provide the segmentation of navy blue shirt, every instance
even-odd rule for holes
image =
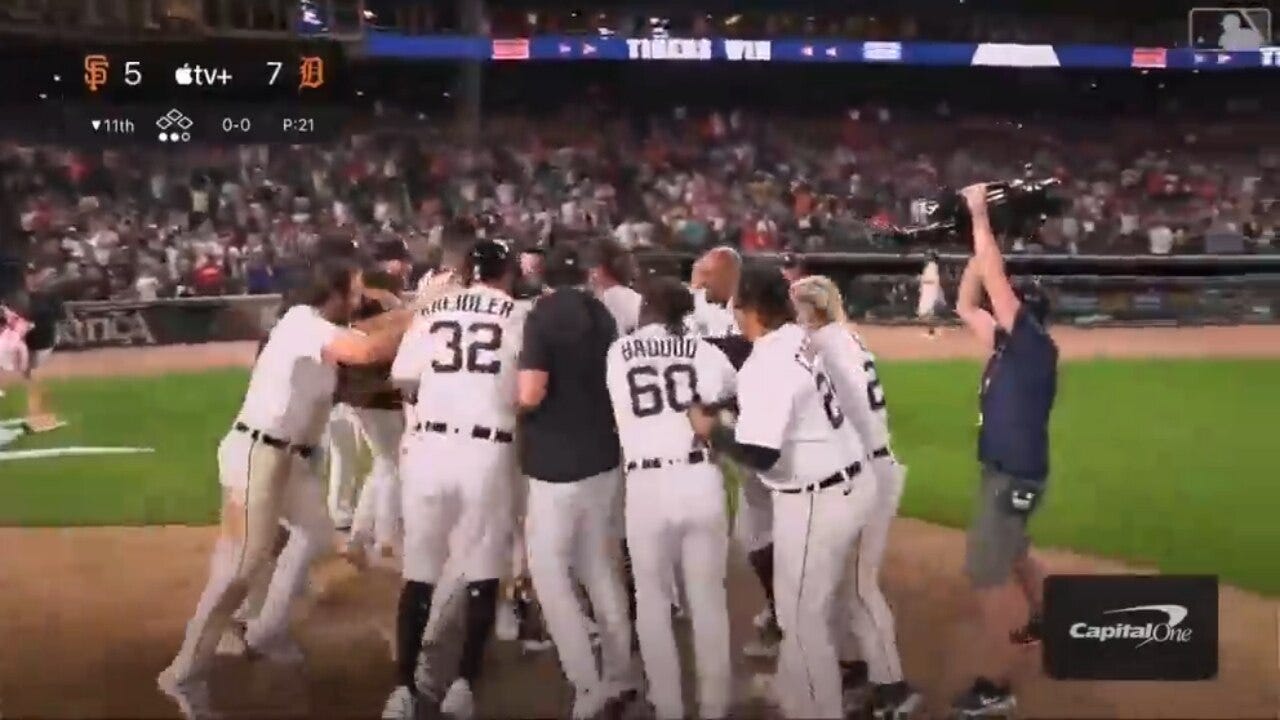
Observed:
[[[1049,472],[1049,419],[1056,393],[1057,347],[1045,328],[1023,307],[1019,309],[1010,332],[997,327],[994,351],[984,371],[980,393],[981,423],[978,446],[979,460],[1007,474],[1030,480],[1044,480]]]

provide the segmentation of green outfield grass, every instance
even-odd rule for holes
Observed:
[[[1273,549],[1280,546],[1280,524],[1274,520],[1280,497],[1272,450],[1280,436],[1280,361],[1096,361],[1064,363],[1053,427],[1053,473],[1046,501],[1032,524],[1037,542],[1154,565],[1166,572],[1215,572],[1232,583],[1270,594],[1280,594],[1280,573],[1276,573]],[[59,431],[18,441],[7,449],[85,445],[139,445],[156,447],[156,455],[0,462],[0,525],[73,525],[207,523],[215,519],[217,494],[213,455],[244,390],[244,372],[224,371],[153,378],[67,381],[53,384],[54,401],[73,425]],[[882,367],[898,454],[910,466],[903,514],[956,527],[967,521],[978,470],[974,456],[978,364],[971,362],[896,362]],[[18,392],[0,400],[0,418],[16,415]]]

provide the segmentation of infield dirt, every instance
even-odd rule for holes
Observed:
[[[0,714],[9,718],[156,718],[177,716],[175,708],[154,690],[154,678],[173,655],[204,580],[213,533],[211,528],[157,527],[73,529],[0,529]],[[359,575],[339,560],[328,560],[317,569],[313,592],[299,607],[294,629],[308,656],[301,668],[231,662],[220,664],[212,677],[216,707],[230,717],[376,718],[393,676],[388,647],[398,581],[392,571],[374,569]],[[1055,682],[1041,676],[1037,651],[1028,649],[1019,684],[1020,717],[1095,718],[1280,718],[1280,603],[1225,586],[1220,601],[1220,671],[1216,680],[1192,683]],[[895,609],[900,646],[908,676],[935,702],[945,702],[967,678],[969,658],[959,641],[971,608],[960,572],[964,538],[959,532],[901,518],[894,525],[884,572],[886,592]],[[1055,330],[1063,357],[1280,357],[1280,327]],[[552,717],[565,715],[571,698],[551,652],[523,658],[511,644],[494,643],[477,694],[484,717]],[[252,342],[220,345],[117,349],[55,355],[47,370],[56,376],[146,374],[247,365],[255,354]],[[983,351],[963,333],[948,329],[936,340],[926,339],[919,328],[863,327],[868,344],[883,358],[979,357]],[[762,599],[757,584],[735,553],[729,578],[734,647],[741,645]],[[1066,552],[1046,551],[1042,555],[1055,572],[1127,572],[1136,568]],[[740,679],[768,668],[736,658]]]

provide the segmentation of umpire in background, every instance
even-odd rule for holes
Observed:
[[[518,377],[519,404],[522,411],[520,461],[522,473],[529,478],[526,529],[530,572],[551,638],[557,648],[563,672],[576,691],[572,717],[589,718],[599,713],[613,699],[634,688],[631,658],[631,634],[626,595],[616,556],[619,537],[614,506],[621,491],[620,450],[606,379],[606,354],[617,334],[616,323],[605,306],[585,286],[586,274],[581,257],[571,246],[554,247],[546,258],[545,279],[550,291],[535,303],[526,321]],[[575,580],[584,586],[600,628],[602,669],[597,664],[589,636],[587,618],[575,592]]]
[[[972,218],[974,254],[964,272],[957,298],[957,315],[991,352],[980,385],[980,425],[977,454],[981,465],[981,484],[967,537],[966,572],[978,598],[982,628],[977,645],[963,650],[980,658],[979,676],[968,691],[956,700],[954,709],[961,718],[1008,714],[1017,704],[1009,682],[1015,662],[1013,645],[1038,641],[1045,572],[1031,553],[1026,523],[1042,499],[1048,475],[1049,421],[1056,393],[1058,350],[1046,328],[1047,300],[1038,293],[1017,294],[1009,282],[987,213],[985,185],[968,186],[962,193]],[[990,313],[980,306],[983,290],[990,300]],[[1016,629],[1022,618],[1028,618],[1026,626]]]

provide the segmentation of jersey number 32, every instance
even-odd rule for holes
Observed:
[[[685,412],[692,404],[696,396],[697,376],[695,368],[687,364],[674,364],[668,366],[660,373],[655,367],[646,365],[632,367],[626,375],[631,401],[631,408],[634,416],[640,418],[657,415],[667,408],[675,412]]]
[[[498,374],[501,368],[501,361],[493,355],[501,346],[503,337],[502,326],[487,322],[476,322],[464,327],[456,321],[441,320],[431,324],[430,334],[443,333],[443,353],[438,353],[432,361],[432,370],[438,373],[452,373],[464,370],[471,373]]]

